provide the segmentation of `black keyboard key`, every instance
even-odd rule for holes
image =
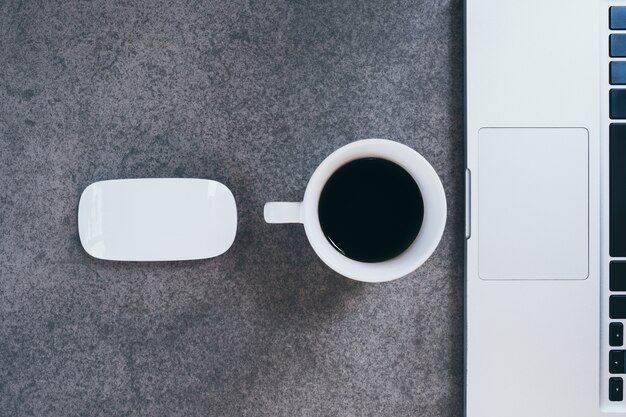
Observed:
[[[609,111],[611,119],[626,119],[626,89],[610,89],[610,106]]]
[[[610,323],[609,328],[609,346],[623,346],[623,324],[614,322],[615,323]]]
[[[615,85],[626,85],[626,61],[611,61],[609,69],[609,78],[610,84]]]
[[[610,279],[609,283],[610,291],[626,291],[626,261],[611,261],[610,264]]]
[[[612,295],[609,299],[609,315],[611,319],[626,319],[626,295]]]
[[[613,257],[626,256],[626,145],[626,124],[611,124],[609,132],[610,152],[609,159],[609,254]]]
[[[626,7],[617,6],[609,7],[609,28],[615,30],[626,29]]]
[[[609,372],[612,374],[621,374],[625,373],[624,364],[624,355],[626,351],[622,350],[611,350],[609,353]]]
[[[619,377],[613,377],[609,379],[609,401],[623,401],[623,379]]]
[[[609,53],[611,57],[626,57],[626,34],[611,34],[609,37]]]

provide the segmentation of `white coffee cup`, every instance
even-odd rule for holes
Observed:
[[[326,158],[318,167],[310,178],[302,202],[268,202],[263,209],[266,223],[302,223],[311,246],[322,261],[335,271],[351,279],[367,282],[383,282],[393,280],[409,274],[425,262],[435,250],[442,236],[446,221],[447,209],[445,194],[441,181],[434,169],[419,153],[405,145],[393,141],[380,139],[367,139],[353,142],[338,149]],[[424,206],[423,221],[418,234],[413,242],[403,253],[389,260],[373,263],[360,262],[347,257],[334,248],[323,233],[318,216],[318,206],[321,193],[326,183],[333,173],[348,162],[363,158],[382,158],[399,165],[413,177],[421,192]]]

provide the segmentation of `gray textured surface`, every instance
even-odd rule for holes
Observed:
[[[6,0],[0,3],[0,416],[458,416],[462,415],[463,265],[462,1],[226,1],[50,1]],[[323,265],[308,246],[301,225],[264,225],[262,203],[272,200],[298,200],[317,164],[334,149],[353,140],[370,137],[390,138],[414,147],[433,164],[445,184],[450,215],[443,241],[433,257],[412,276],[387,284],[368,285],[341,278]],[[80,191],[92,181],[128,177],[195,177],[216,179],[228,185],[236,195],[240,216],[238,236],[231,250],[218,259],[185,263],[127,264],[96,261],[84,253],[77,238],[76,211]]]

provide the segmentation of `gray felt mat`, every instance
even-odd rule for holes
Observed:
[[[463,400],[463,16],[461,0],[219,1],[7,0],[0,2],[0,416],[461,416]],[[309,248],[301,225],[265,225],[261,214],[265,201],[301,199],[310,174],[326,155],[343,144],[367,137],[391,138],[417,149],[432,163],[444,182],[449,205],[448,222],[442,242],[432,258],[414,274],[389,284],[368,285],[343,278],[326,267]],[[238,237],[230,251],[214,260],[174,263],[116,263],[93,260],[81,248],[77,234],[76,213],[79,194],[92,181],[129,177],[194,177],[216,179],[232,188],[240,214]]]

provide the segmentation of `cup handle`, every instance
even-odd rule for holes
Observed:
[[[303,203],[299,202],[267,202],[264,207],[264,218],[266,222],[274,224],[279,223],[302,223],[301,208]]]

